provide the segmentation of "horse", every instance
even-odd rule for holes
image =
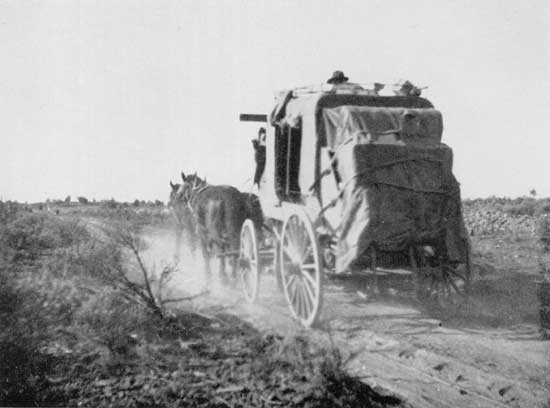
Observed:
[[[261,223],[257,205],[251,202],[249,197],[234,187],[226,185],[211,185],[196,175],[186,175],[181,172],[182,184],[174,184],[170,182],[171,188],[170,205],[179,221],[180,229],[187,229],[196,237],[200,245],[205,262],[207,278],[211,277],[209,259],[214,255],[230,254],[233,261],[233,275],[236,271],[241,227],[246,219],[250,217],[256,223]],[[225,279],[225,263],[222,256],[220,264],[221,279]]]
[[[173,183],[170,180],[170,185],[171,189],[168,204],[168,208],[176,220],[177,224],[175,230],[176,234],[174,260],[177,264],[179,260],[180,251],[184,234],[185,233],[186,242],[193,255],[196,253],[197,245],[197,237],[195,231],[196,227],[194,221],[190,208],[182,202],[181,195],[182,183]]]

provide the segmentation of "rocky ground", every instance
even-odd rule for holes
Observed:
[[[532,234],[535,230],[535,217],[528,215],[512,215],[501,210],[495,209],[472,206],[464,206],[464,216],[467,228],[471,236],[497,234],[511,234],[523,233]]]

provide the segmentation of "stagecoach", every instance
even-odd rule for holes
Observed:
[[[266,128],[265,145],[265,170],[259,172],[257,196],[265,219],[261,226],[249,219],[243,224],[240,239],[239,267],[246,299],[253,303],[258,297],[261,274],[271,271],[275,273],[294,317],[307,327],[313,325],[320,316],[324,285],[333,278],[364,277],[373,291],[383,292],[394,278],[404,279],[421,299],[444,305],[459,299],[467,292],[470,278],[470,247],[462,216],[459,186],[452,173],[452,150],[441,141],[443,130],[442,114],[428,100],[419,96],[380,96],[362,87],[346,88],[303,87],[282,92],[277,96],[272,112],[268,115],[242,114],[240,120],[262,122]]]

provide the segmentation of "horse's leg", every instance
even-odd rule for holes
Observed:
[[[203,255],[204,262],[205,274],[207,282],[210,282],[212,277],[210,265],[210,256],[206,240],[206,238],[201,237],[199,238],[201,249],[201,251]]]
[[[219,271],[219,278],[221,282],[226,286],[229,282],[228,277],[226,273],[226,265],[225,258],[226,258],[224,254],[226,250],[225,245],[221,243],[218,243],[214,245],[216,249],[215,254]]]
[[[231,285],[235,288],[238,284],[238,276],[237,272],[238,272],[239,247],[234,247],[236,246],[232,243],[226,245],[226,251],[230,253],[227,258],[229,259],[230,269],[230,275]]]
[[[186,250],[191,256],[192,258],[196,260],[198,243],[197,245],[197,237],[188,231],[182,235],[185,235],[182,239],[183,243],[184,241],[183,246]]]
[[[197,241],[201,237],[198,235],[196,226],[194,225],[191,219],[189,219],[185,228],[187,232],[186,237],[187,245],[193,257],[194,258],[195,258],[197,249]]]
[[[226,251],[230,254],[231,262],[231,281],[232,285],[237,285],[237,268],[238,254],[240,247],[240,234],[242,226],[246,217],[246,206],[244,201],[232,200],[227,199],[224,203],[224,216],[223,225],[224,229],[223,238]]]
[[[232,252],[231,259],[232,277],[234,284],[237,284],[238,276],[237,277],[238,264],[240,245],[239,241],[240,237],[237,238],[237,239],[233,241],[229,247],[230,247],[230,251]]]
[[[191,234],[188,235],[188,240],[191,254],[192,254],[194,258],[197,251],[197,238],[195,235]]]
[[[181,242],[182,240],[183,230],[184,229],[179,226],[178,226],[175,231],[176,235],[175,244],[175,249],[173,259],[175,264],[178,264],[180,260]]]

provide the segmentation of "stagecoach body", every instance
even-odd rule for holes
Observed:
[[[442,142],[443,124],[441,113],[427,99],[416,96],[377,96],[361,90],[329,91],[302,88],[280,93],[271,114],[267,115],[266,166],[258,186],[258,196],[265,219],[268,241],[256,243],[258,264],[265,263],[270,254],[273,263],[293,312],[306,325],[313,324],[319,312],[323,277],[363,274],[378,277],[396,274],[416,276],[415,286],[423,286],[424,295],[442,297],[450,292],[463,292],[469,282],[469,243],[461,212],[459,186],[452,173],[452,150]],[[304,293],[301,300],[293,299],[292,291],[286,287],[301,281]]]

